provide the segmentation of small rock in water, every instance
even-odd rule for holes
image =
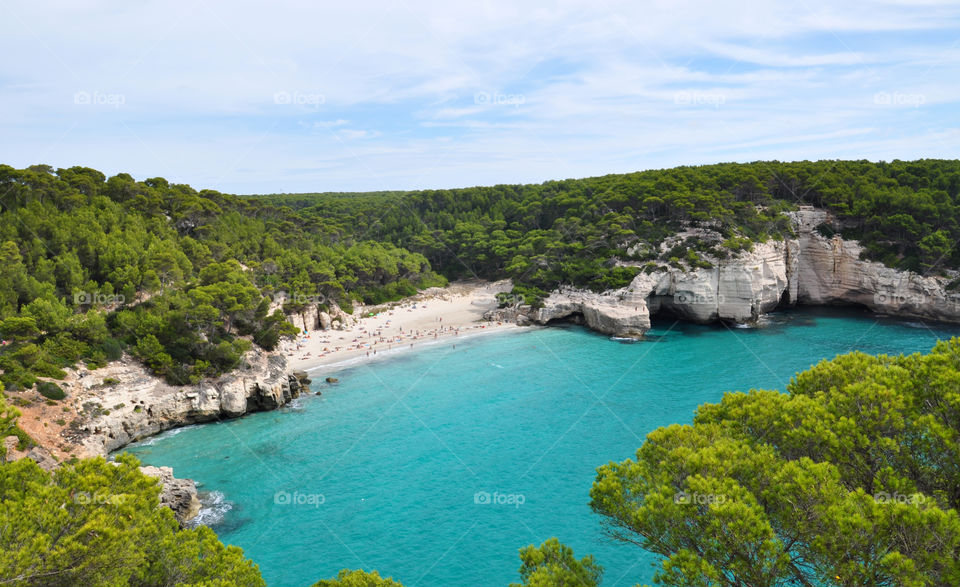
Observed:
[[[322,392],[321,391],[318,391],[314,394],[318,396],[322,395]]]
[[[340,383],[338,378],[331,377],[327,377],[325,381],[330,384]]]

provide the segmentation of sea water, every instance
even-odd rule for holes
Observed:
[[[298,586],[334,576],[340,568],[374,569],[409,586],[505,585],[518,579],[518,548],[556,536],[580,557],[592,553],[605,568],[604,586],[650,582],[660,559],[634,545],[610,542],[587,502],[597,466],[632,457],[649,432],[665,424],[690,422],[698,404],[719,401],[726,390],[783,389],[792,376],[820,361],[853,350],[892,354],[929,350],[937,340],[960,334],[948,327],[879,319],[863,313],[822,310],[772,314],[759,329],[739,329],[660,321],[642,343],[619,342],[572,325],[448,340],[430,349],[398,355],[384,361],[315,372],[311,394],[280,410],[171,432],[126,448],[148,464],[174,467],[175,475],[194,479],[206,494],[202,520],[216,530],[224,542],[242,547],[271,585]],[[340,379],[334,386],[323,382],[327,376]]]

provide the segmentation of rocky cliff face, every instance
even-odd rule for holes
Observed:
[[[140,466],[140,471],[146,475],[158,479],[161,486],[160,505],[171,508],[182,528],[199,513],[201,505],[194,480],[176,478],[173,473],[173,469],[169,467]]]
[[[531,309],[521,312],[521,322],[525,320],[540,324],[546,324],[552,321],[573,318],[582,322],[595,331],[620,337],[639,337],[650,328],[650,319],[645,304],[632,306],[624,302],[623,296],[609,296],[574,290],[566,293],[560,292],[552,294],[548,299],[544,307],[536,310]],[[517,312],[505,311],[494,311],[487,315],[492,319],[515,320]]]
[[[721,320],[737,323],[750,322],[779,305],[788,286],[792,270],[790,250],[792,245],[788,242],[769,241],[755,246],[753,251],[745,253],[732,260],[720,261],[715,267],[685,272],[673,269],[638,275],[628,289],[646,298],[650,313],[664,311],[692,322],[705,323]]]
[[[576,290],[554,292],[544,302],[544,308],[534,309],[528,306],[491,312],[487,318],[544,324],[553,320],[573,318],[602,333],[625,337],[640,337],[650,326],[650,315],[662,312],[698,323],[716,322],[751,323],[764,314],[784,305],[809,304],[862,305],[878,313],[901,317],[960,322],[960,292],[946,291],[948,279],[938,276],[924,276],[887,267],[880,263],[860,260],[861,248],[857,242],[821,236],[814,228],[830,220],[825,210],[804,209],[790,214],[798,237],[793,239],[761,243],[732,259],[720,260],[712,268],[684,271],[670,266],[639,274],[627,288],[598,294]]]
[[[131,442],[178,426],[240,416],[250,412],[276,409],[299,395],[301,388],[299,380],[286,372],[286,361],[283,356],[259,351],[252,351],[244,357],[244,365],[236,371],[218,379],[184,387],[171,386],[147,372],[140,364],[132,361],[112,363],[105,368],[81,375],[72,387],[82,407],[81,418],[83,423],[75,427],[76,441],[81,444],[89,455],[104,455]]]
[[[328,330],[341,330],[356,321],[354,317],[346,313],[335,302],[327,302],[330,308],[329,312],[320,309],[318,302],[314,301],[297,312],[286,313],[287,320],[301,331]],[[283,308],[283,301],[287,298],[279,294],[269,308],[270,312]]]
[[[807,210],[792,214],[798,233],[797,245],[800,252],[794,273],[796,292],[791,298],[798,303],[815,305],[834,304],[860,304],[878,313],[906,318],[918,318],[960,323],[960,291],[948,292],[946,287],[950,280],[939,276],[926,276],[890,268],[878,262],[860,260],[861,246],[855,241],[824,237],[815,232],[815,227],[830,220],[824,210]]]

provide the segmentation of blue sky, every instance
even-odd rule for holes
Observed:
[[[572,2],[270,2],[48,2],[0,0],[0,162],[20,167],[42,162],[58,167],[85,165],[110,173],[125,172],[234,193],[258,193],[433,188],[540,181],[712,162],[838,158],[878,160],[959,157],[960,143],[960,1],[789,1],[595,0]]]

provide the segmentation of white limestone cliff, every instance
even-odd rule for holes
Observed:
[[[281,355],[252,350],[244,358],[244,365],[235,372],[216,379],[182,387],[172,386],[151,374],[139,363],[131,360],[115,362],[95,372],[81,373],[75,382],[67,381],[66,386],[82,406],[80,417],[83,422],[72,431],[74,442],[81,445],[90,456],[104,455],[129,443],[178,426],[238,417],[246,413],[278,408],[299,395],[301,384],[296,377],[287,373],[285,358]]]
[[[960,323],[960,291],[947,291],[946,287],[950,280],[941,276],[925,275],[890,268],[879,262],[860,260],[861,246],[855,241],[823,237],[814,230],[819,224],[830,221],[824,210],[806,210],[791,214],[797,227],[800,254],[795,272],[796,294],[793,298],[797,303],[813,305],[840,304],[860,304],[878,313],[904,318],[917,318]]]
[[[755,244],[752,250],[724,260],[719,260],[709,269],[684,270],[673,267],[661,267],[638,274],[628,287],[599,294],[578,290],[556,291],[544,300],[544,307],[536,309],[526,306],[488,313],[490,319],[514,319],[542,324],[561,319],[576,319],[596,331],[622,337],[640,337],[650,326],[650,315],[662,312],[697,323],[722,321],[741,324],[754,322],[762,315],[779,307],[795,305],[861,305],[879,314],[960,323],[960,293],[946,290],[950,279],[940,276],[924,276],[859,259],[862,247],[855,241],[824,237],[815,230],[818,225],[831,220],[825,210],[806,208],[790,214],[796,233],[796,238]]]

